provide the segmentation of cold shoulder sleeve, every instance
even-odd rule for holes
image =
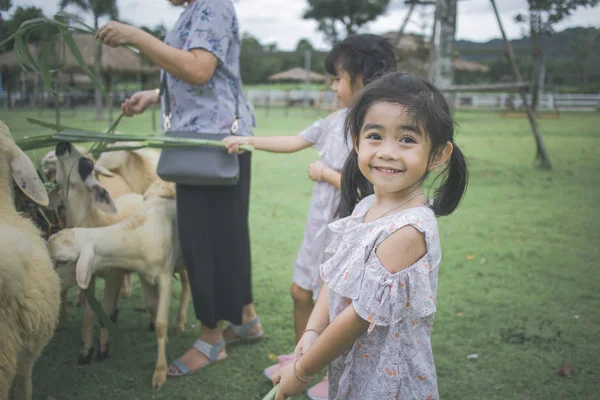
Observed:
[[[431,210],[426,207],[420,207],[371,223],[360,223],[350,228],[353,216],[349,218],[338,244],[334,255],[321,267],[323,280],[328,284],[329,289],[340,295],[351,299],[354,308],[359,316],[371,324],[370,330],[377,325],[385,326],[394,324],[404,319],[416,320],[436,312],[435,295],[437,284],[437,269],[441,256],[437,234],[437,224]],[[412,226],[424,234],[427,245],[427,253],[414,264],[399,272],[392,274],[382,265],[376,254],[377,246],[393,233],[407,225]],[[342,219],[336,223],[341,224]]]

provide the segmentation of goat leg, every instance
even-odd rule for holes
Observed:
[[[181,335],[185,330],[185,326],[187,319],[187,314],[188,306],[190,298],[191,291],[189,279],[186,267],[180,268],[178,272],[180,277],[181,287],[181,291],[180,304],[177,319],[177,324],[175,330],[175,335]]]
[[[15,400],[32,400],[32,371],[34,362],[36,357],[25,349],[20,352],[17,368],[17,373],[15,377],[14,390],[14,396]]]
[[[124,277],[122,285],[120,289],[120,296],[125,298],[129,298],[131,296],[132,290],[132,277],[130,272],[125,272]]]
[[[119,293],[123,280],[123,272],[116,269],[105,270],[105,285],[102,303],[103,309],[107,314],[111,314],[115,308],[119,297]],[[100,361],[105,360],[109,356],[108,339],[109,335],[108,330],[105,326],[101,325],[100,332],[100,341],[97,358]]]
[[[166,383],[167,375],[166,347],[167,337],[168,315],[171,297],[172,285],[172,281],[171,274],[161,274],[158,278],[158,305],[156,321],[156,332],[158,348],[157,351],[157,361],[153,377],[152,385],[154,389],[159,389]]]
[[[58,330],[66,329],[67,325],[68,317],[67,290],[61,292],[61,302],[59,312],[59,319],[57,327]]]
[[[82,332],[83,342],[83,348],[78,361],[78,365],[85,365],[90,364],[92,360],[93,348],[94,327],[96,318],[95,314],[90,305],[86,302]],[[92,292],[90,293],[95,293],[95,277],[92,277],[88,286],[88,289]]]
[[[157,306],[158,300],[157,291],[154,284],[148,282],[142,278],[141,281],[142,287],[144,291],[146,305],[146,309],[149,315],[150,320],[149,327],[149,331],[155,331],[155,324],[157,312]]]

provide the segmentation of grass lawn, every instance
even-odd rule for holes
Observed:
[[[492,112],[459,112],[456,117],[460,125],[457,141],[469,160],[471,176],[467,196],[457,213],[439,220],[443,251],[438,294],[438,310],[432,338],[442,399],[596,399],[600,388],[600,297],[598,271],[600,248],[600,115],[596,113],[563,113],[559,121],[541,120],[539,124],[554,165],[554,171],[542,171],[531,166],[536,148],[526,119],[506,119]],[[109,360],[84,367],[75,365],[80,347],[81,309],[71,308],[68,330],[57,332],[34,367],[34,399],[82,399],[260,399],[271,388],[261,371],[272,363],[268,356],[288,352],[293,348],[292,302],[288,293],[294,260],[301,238],[312,188],[306,173],[307,165],[318,156],[313,150],[291,155],[278,155],[256,152],[253,157],[253,181],[250,218],[253,255],[253,279],[255,299],[267,336],[256,344],[228,348],[229,360],[189,378],[169,379],[161,391],[151,391],[151,380],[156,354],[155,334],[147,331],[147,315],[135,310],[144,306],[139,281],[134,280],[134,296],[120,302],[119,327],[127,338],[126,342],[111,341]],[[318,116],[314,111],[292,110],[288,118],[273,108],[268,116],[259,108],[257,135],[294,135]],[[190,306],[188,329],[182,337],[171,335],[166,353],[170,361],[185,351],[195,340],[199,328]],[[1,110],[0,115],[16,136],[38,132],[24,120],[26,116],[37,117],[39,113]],[[107,125],[92,122],[93,112],[78,111],[76,117],[66,110],[62,124],[101,129]],[[119,129],[129,133],[151,133],[150,115],[124,120]],[[564,359],[574,367],[575,375],[563,378],[556,373]],[[174,321],[180,287],[177,283],[170,318]],[[53,113],[45,110],[41,117],[52,121]],[[478,354],[475,360],[466,359],[469,354]]]

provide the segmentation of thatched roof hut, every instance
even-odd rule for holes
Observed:
[[[110,73],[137,74],[155,74],[160,70],[157,66],[144,62],[142,57],[128,49],[122,47],[112,48],[102,44],[102,54],[101,63],[103,72]],[[96,48],[96,41],[93,35],[89,34],[75,34],[73,37],[79,49],[86,64],[89,68],[93,68],[94,64]],[[13,51],[0,54],[0,70],[14,71],[20,68]],[[72,72],[81,70],[77,61],[71,52],[67,49],[64,53],[65,59],[61,69],[64,71]],[[58,54],[63,54],[63,45],[62,41],[57,44]],[[35,55],[37,51],[35,45],[31,44],[29,47],[31,53]]]
[[[269,81],[274,82],[288,81],[303,82],[306,80],[306,70],[303,68],[297,67],[289,70],[277,73],[267,78]],[[325,82],[326,76],[310,71],[310,82]]]

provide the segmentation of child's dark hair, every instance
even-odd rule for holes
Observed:
[[[441,153],[448,141],[453,144],[453,150],[449,162],[440,175],[445,179],[437,189],[432,208],[437,216],[450,215],[458,206],[466,190],[468,175],[466,160],[454,140],[454,125],[448,104],[440,91],[433,85],[410,74],[396,72],[388,74],[366,86],[356,99],[347,116],[345,123],[345,131],[357,149],[359,145],[359,136],[368,110],[377,103],[386,102],[399,104],[413,118],[419,129],[427,134],[431,147],[428,163],[430,166]],[[372,184],[361,174],[358,165],[358,156],[356,151],[352,151],[346,161],[342,172],[341,201],[337,213],[341,218],[350,215],[354,207],[360,200],[373,192]],[[426,179],[428,172],[422,177],[422,181]]]
[[[396,60],[393,47],[388,40],[380,36],[372,34],[360,34],[347,37],[341,42],[335,45],[328,55],[325,61],[325,70],[332,75],[337,75],[341,70],[347,72],[350,76],[351,82],[354,87],[357,77],[361,77],[364,85],[366,85],[385,73],[396,70]]]

